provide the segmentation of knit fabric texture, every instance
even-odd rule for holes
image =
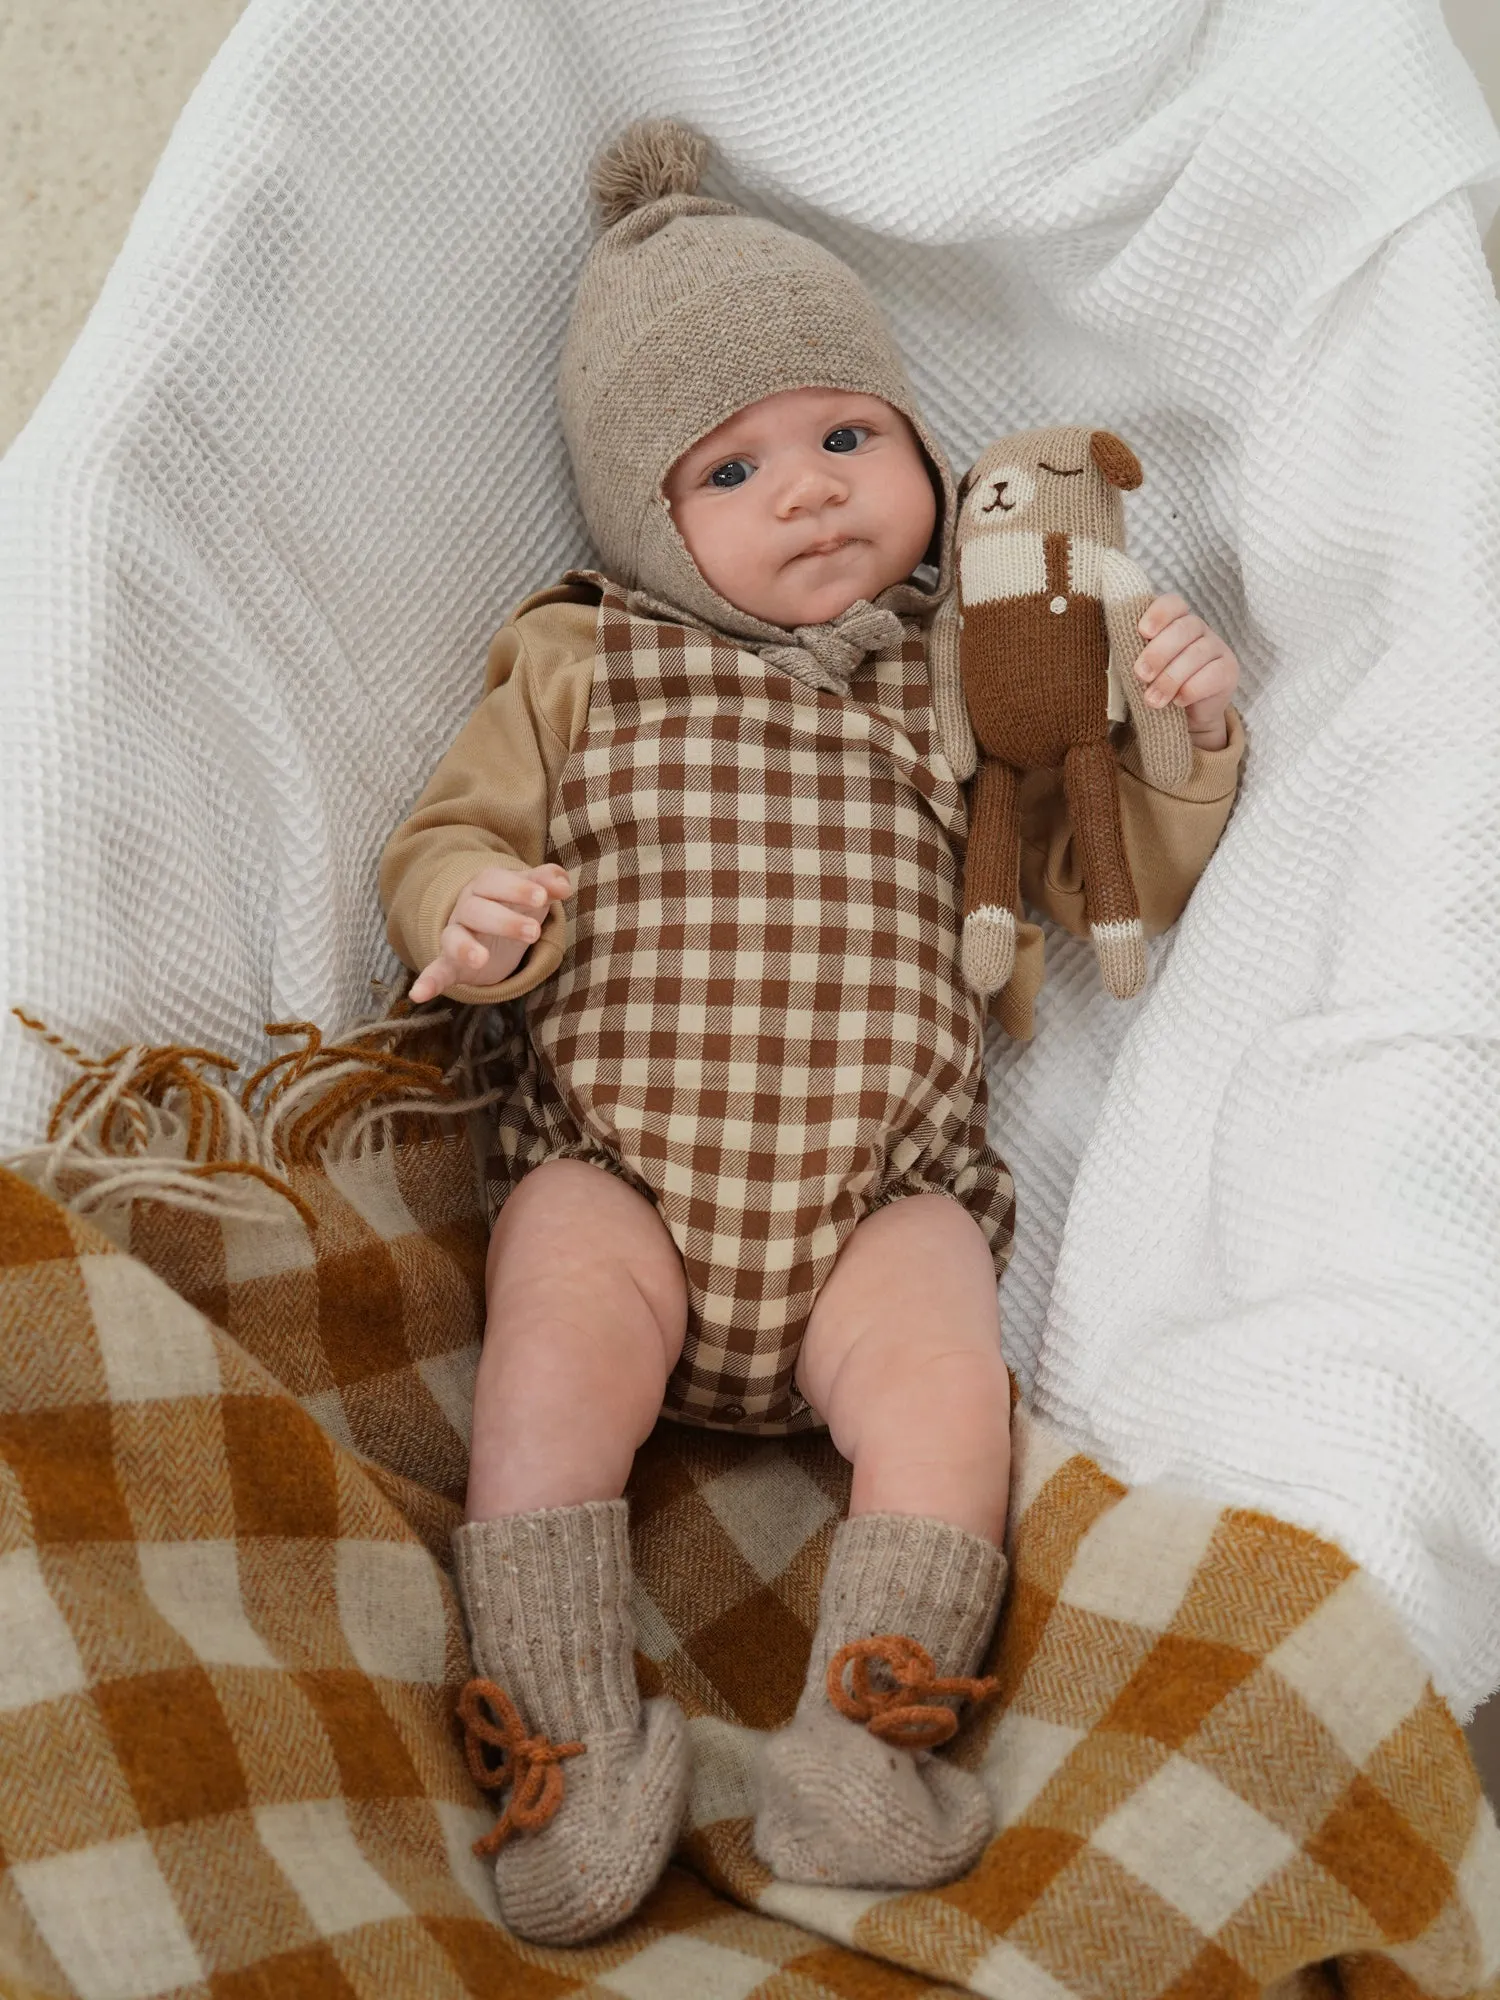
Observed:
[[[478,1673],[518,1710],[522,1728],[547,1740],[545,1753],[566,1749],[542,1823],[518,1827],[494,1854],[494,1873],[500,1908],[509,1929],[536,1944],[576,1945],[614,1928],[631,1915],[665,1868],[682,1820],[688,1790],[688,1754],[682,1712],[664,1697],[642,1705],[637,1685],[629,1604],[631,1574],[626,1502],[618,1500],[547,1509],[463,1525],[453,1536],[455,1567]],[[513,1783],[522,1783],[526,1771],[513,1765]]]
[[[979,1663],[994,1626],[1007,1573],[1006,1556],[989,1541],[944,1522],[916,1516],[869,1514],[843,1521],[834,1535],[800,1710],[827,1705],[826,1676],[830,1659],[848,1642],[876,1634],[897,1633],[913,1638],[931,1654],[939,1676],[972,1675]]]
[[[845,1645],[879,1635],[910,1638],[929,1657],[937,1680],[970,1675],[982,1656],[998,1613],[1008,1566],[995,1545],[941,1520],[875,1513],[844,1521],[834,1535],[803,1692],[792,1722],[768,1741],[755,1765],[755,1851],[780,1879],[840,1886],[932,1887],[955,1878],[976,1861],[992,1832],[994,1815],[977,1776],[934,1755],[886,1740],[833,1706],[828,1681],[830,1663]]]
[[[899,582],[880,593],[879,605],[894,612],[927,611],[948,585],[947,532],[953,517],[953,488],[946,455],[921,414],[890,331],[867,289],[848,266],[813,239],[698,194],[679,190],[643,203],[603,232],[585,264],[564,347],[557,394],[582,509],[604,569],[622,583],[739,639],[795,647],[796,636],[737,609],[706,583],[685,547],[661,488],[667,472],[688,447],[734,413],[770,395],[811,385],[879,396],[905,415],[917,433],[942,492],[936,541],[939,575],[928,587]],[[638,126],[621,143],[640,141]]]
[[[630,1571],[626,1505],[622,1500],[548,1509],[506,1517],[504,1523],[468,1522],[453,1535],[454,1558],[478,1671],[502,1680],[528,1723],[556,1741],[591,1732],[633,1730],[639,1719],[629,1607]]]

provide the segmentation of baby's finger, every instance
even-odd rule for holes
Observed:
[[[1160,633],[1172,622],[1190,610],[1183,598],[1175,594],[1165,594],[1154,599],[1146,609],[1138,623],[1138,629],[1142,637],[1150,639]]]
[[[484,966],[491,952],[488,943],[465,923],[458,920],[458,911],[440,935],[439,943],[441,956],[454,968],[453,979],[463,978],[467,974]]]
[[[534,939],[540,934],[540,918],[547,900],[544,890],[536,914],[513,908],[492,898],[479,895],[471,888],[461,896],[453,912],[452,925],[491,941],[497,938]],[[489,945],[482,946],[483,956],[488,957]]]
[[[550,897],[560,900],[565,899],[573,894],[573,884],[566,870],[558,863],[545,863],[532,871],[532,879],[546,889]]]
[[[445,991],[457,981],[461,974],[447,954],[440,952],[439,956],[422,969],[413,983],[408,996],[414,1005],[419,1005]]]
[[[548,898],[546,888],[534,879],[534,872],[494,867],[483,870],[468,883],[465,893],[519,908],[545,909]]]
[[[1237,681],[1236,663],[1230,655],[1221,652],[1188,676],[1178,689],[1176,699],[1180,705],[1190,709],[1200,703],[1211,702],[1226,705]]]
[[[1136,662],[1136,672],[1141,679],[1149,683],[1187,647],[1209,632],[1205,622],[1195,614],[1187,613],[1176,618],[1145,647]]]
[[[1214,634],[1206,634],[1177,655],[1169,665],[1161,669],[1147,688],[1145,700],[1152,706],[1163,706],[1175,699],[1180,699],[1180,690],[1188,679],[1221,651],[1222,643]]]

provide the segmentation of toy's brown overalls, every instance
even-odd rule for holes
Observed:
[[[1013,1181],[986,1143],[980,1012],[957,973],[963,797],[936,745],[923,643],[913,627],[898,653],[863,660],[845,698],[810,687],[725,639],[629,613],[620,589],[592,572],[570,578],[600,587],[594,680],[587,725],[562,774],[547,850],[575,879],[562,968],[517,1004],[518,1087],[502,1112],[489,1174],[497,1203],[522,1174],[548,1158],[586,1158],[615,1171],[654,1200],[683,1257],[689,1295],[688,1336],[663,1407],[687,1421],[770,1434],[815,1423],[792,1378],[809,1311],[841,1247],[861,1217],[899,1195],[936,1190],[960,1200],[983,1229],[1002,1268],[1013,1234]]]
[[[1109,737],[1111,718],[1125,711],[1111,703],[1110,640],[1100,593],[1101,567],[1111,555],[1098,544],[1060,532],[1012,531],[1003,537],[977,538],[961,550],[964,635],[960,647],[964,693],[980,755],[972,802],[972,847],[965,897],[966,910],[994,904],[1021,914],[1019,787],[1023,772],[1060,768],[1080,854],[1090,924],[1113,924],[1139,918],[1139,904],[1124,841],[1115,760]],[[1043,573],[1034,589],[1020,588],[1022,550]],[[1008,570],[995,557],[1014,550]]]

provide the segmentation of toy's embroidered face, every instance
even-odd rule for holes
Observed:
[[[1112,433],[1080,427],[1056,428],[1015,434],[999,440],[981,455],[961,482],[956,540],[960,546],[971,537],[1019,527],[1036,534],[1060,531],[1116,545],[1122,540],[1119,491],[1139,485],[1142,473],[1133,451]]]
[[[1037,490],[1037,474],[1017,461],[1007,461],[986,468],[964,495],[962,515],[967,524],[980,528],[997,525],[1032,506]]]

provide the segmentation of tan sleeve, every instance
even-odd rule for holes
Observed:
[[[438,765],[412,812],[390,838],[380,859],[379,884],[391,946],[406,965],[417,971],[437,955],[442,932],[464,887],[480,869],[494,865],[530,868],[543,862],[557,782],[586,721],[592,684],[596,612],[572,587],[566,586],[528,598],[496,636],[488,652],[484,698]],[[489,988],[455,984],[448,996],[467,1003],[494,1003],[526,993],[553,973],[562,959],[566,930],[565,909],[554,903],[537,940],[508,980]]]
[[[1235,799],[1245,742],[1242,722],[1233,707],[1226,712],[1229,743],[1218,751],[1194,750],[1191,770],[1183,783],[1171,790],[1154,787],[1144,776],[1133,732],[1118,751],[1122,828],[1147,935],[1158,935],[1179,918],[1223,831]],[[1082,874],[1059,770],[1027,773],[1021,784],[1021,883],[1024,904],[1079,936],[1087,934]],[[1033,1003],[1043,980],[1042,935],[1034,924],[1018,925],[1016,968],[1009,983],[992,1004],[992,1012],[1007,1032],[1023,1040],[1032,1033]]]

